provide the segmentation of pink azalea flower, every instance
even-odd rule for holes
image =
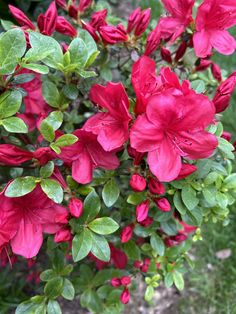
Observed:
[[[82,128],[93,133],[94,134],[98,135],[97,139],[105,151],[111,151],[118,148],[122,147],[124,143],[128,140],[129,134],[128,127],[130,122],[132,118],[128,111],[129,107],[129,100],[124,88],[121,83],[113,83],[109,82],[106,86],[96,85],[93,86],[90,91],[90,98],[93,103],[98,104],[102,108],[103,108],[108,112],[101,112],[96,114],[89,119]]]
[[[213,120],[215,112],[214,105],[206,96],[198,94],[192,91],[185,95],[175,94],[176,90],[172,88],[162,93],[151,97],[148,103],[146,113],[139,116],[132,127],[130,137],[132,147],[141,152],[148,152],[148,163],[151,171],[157,177],[159,181],[168,182],[175,179],[180,172],[182,164],[181,157],[192,159],[197,159],[209,157],[213,152],[217,145],[217,140],[215,136],[205,131],[205,129]]]
[[[202,58],[206,57],[211,54],[212,48],[215,48],[219,52],[224,55],[228,55],[232,54],[235,50],[236,46],[236,42],[234,38],[228,33],[227,29],[228,29],[236,24],[236,2],[233,0],[206,0],[199,6],[196,19],[196,28],[197,32],[195,33],[193,38],[194,46],[195,51],[197,56]]]
[[[161,38],[168,39],[172,42],[173,42],[182,34],[193,19],[192,18],[192,9],[194,4],[194,0],[162,0],[163,4],[164,4],[165,8],[170,15],[171,16],[164,17],[159,20],[158,26],[160,34],[161,34]]]
[[[79,139],[76,143],[68,147],[62,148],[62,152],[59,157],[66,162],[70,164],[72,163],[72,176],[74,180],[82,184],[86,184],[92,181],[93,174],[93,170],[98,167],[108,170],[116,169],[119,165],[119,161],[117,157],[114,152],[106,152],[102,147],[97,140],[97,136],[91,133],[81,129],[74,132],[74,133]]]
[[[5,189],[0,194],[0,200],[1,204],[0,219],[1,228],[0,235],[0,247],[10,240],[10,244],[14,253],[21,255],[27,258],[31,258],[37,255],[40,248],[43,242],[43,233],[55,234],[61,227],[61,224],[57,223],[57,217],[67,213],[66,208],[56,204],[46,196],[38,185],[32,192],[22,197],[12,198],[7,197],[4,195]]]

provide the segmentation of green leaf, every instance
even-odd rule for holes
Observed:
[[[28,128],[24,121],[21,119],[17,117],[11,117],[0,121],[0,124],[2,124],[6,131],[13,133],[26,133],[28,132]]]
[[[92,244],[91,253],[96,257],[101,260],[105,262],[108,262],[110,259],[110,250],[109,245],[105,237],[92,233]]]
[[[26,48],[26,42],[24,32],[19,28],[15,28],[10,30],[3,34],[0,38],[0,73],[1,75],[6,74],[12,74],[15,68],[18,63],[18,60],[24,55]]]
[[[46,119],[42,121],[40,125],[40,131],[44,139],[50,142],[52,142],[53,141],[55,137],[55,133],[52,126],[46,121]]]
[[[72,145],[78,141],[78,137],[72,134],[66,134],[61,136],[55,141],[55,145],[59,147],[63,147]]]
[[[63,93],[68,99],[72,100],[76,100],[78,97],[79,92],[77,86],[74,84],[68,84],[70,85],[65,85],[63,88]]]
[[[170,219],[167,221],[161,222],[161,227],[166,234],[171,235],[176,235],[178,230],[177,229],[177,225],[175,220],[174,219]]]
[[[59,304],[56,300],[49,300],[47,307],[47,314],[62,314],[61,308]]]
[[[229,159],[234,159],[234,153],[233,155],[234,147],[230,142],[229,142],[223,138],[219,137],[218,140],[218,148],[224,157],[228,158]]]
[[[46,296],[50,299],[54,299],[61,295],[63,288],[63,278],[61,277],[56,277],[47,282],[44,288],[44,292]]]
[[[191,186],[187,185],[185,186],[184,186],[181,192],[182,199],[185,206],[190,210],[191,210],[197,206],[199,202],[198,198],[196,196],[196,192]]]
[[[52,269],[48,269],[44,271],[40,274],[40,278],[42,281],[46,281],[46,282],[54,278],[55,276],[56,278],[56,272]]]
[[[137,193],[136,192],[132,193],[128,196],[127,201],[127,203],[134,205],[138,205],[139,204],[146,199],[146,192],[141,192]]]
[[[49,68],[47,66],[39,64],[33,63],[34,64],[31,63],[27,64],[21,64],[21,67],[24,68],[29,69],[37,73],[44,74],[48,74],[49,72]]]
[[[5,195],[8,197],[20,197],[25,195],[29,193],[34,190],[37,184],[35,181],[37,180],[33,177],[27,176],[25,177],[23,177],[17,178],[9,184],[5,192]]]
[[[229,189],[236,189],[236,173],[229,175],[224,181],[224,188]]]
[[[60,154],[61,153],[61,149],[56,145],[53,143],[52,144],[51,142],[50,147],[56,154]]]
[[[73,300],[75,296],[75,290],[73,285],[70,280],[69,280],[65,278],[64,280],[62,293],[61,294],[65,299],[69,300]]]
[[[56,40],[49,36],[46,36],[36,32],[30,32],[29,35],[29,39],[31,46],[31,47],[28,51],[25,56],[25,60],[29,62],[41,61],[47,65],[48,66],[56,69],[60,68],[59,64],[60,64],[62,65],[63,61],[63,55],[62,50],[60,45]]]
[[[43,178],[47,178],[51,176],[54,170],[54,165],[53,161],[49,161],[46,165],[42,166],[40,170],[40,176]]]
[[[22,101],[22,95],[19,91],[13,90],[15,91],[7,91],[0,96],[0,119],[7,118],[15,114],[20,108]]]
[[[44,119],[41,123],[40,127],[40,131],[45,140],[51,142],[54,140],[55,136],[55,131],[60,128],[61,125],[63,121],[63,114],[59,111],[54,111],[50,113],[47,118]]]
[[[101,300],[98,296],[98,295],[94,290],[88,289],[81,294],[80,300],[81,306],[88,309],[93,313],[103,313],[104,306],[103,305]],[[111,312],[108,313],[110,314],[118,314],[117,311],[115,313]]]
[[[144,297],[145,301],[150,302],[152,299],[154,295],[154,288],[151,286],[147,286],[145,293],[145,296]]]
[[[77,262],[81,260],[87,256],[91,250],[92,246],[92,234],[88,229],[84,229],[80,234],[76,234],[72,242],[72,254],[74,262]]]
[[[108,217],[104,217],[102,218],[98,218],[92,221],[88,224],[88,227],[94,232],[98,234],[105,235],[107,235],[115,232],[119,227],[119,226],[112,218]]]
[[[186,213],[187,209],[182,200],[181,195],[179,191],[177,191],[174,195],[174,200],[173,198],[174,204],[174,205],[181,215],[184,215]]]
[[[173,279],[174,283],[178,290],[183,290],[184,288],[184,281],[183,276],[180,272],[176,271],[174,271],[173,274]]]
[[[120,190],[114,178],[112,178],[106,183],[102,191],[102,197],[104,202],[107,207],[110,207],[114,205],[118,198],[120,193]]]
[[[60,104],[60,95],[57,86],[53,83],[51,81],[47,80],[48,81],[44,81],[42,85],[42,92],[44,100],[48,103],[51,107],[58,108]]]
[[[164,279],[164,283],[166,287],[166,288],[170,288],[173,284],[173,274],[174,273],[171,272],[167,273],[167,274]]]
[[[141,255],[140,250],[139,248],[133,240],[131,240],[123,244],[123,248],[125,252],[129,259],[134,260],[139,260],[141,259]]]
[[[68,50],[70,54],[70,58],[73,64],[77,64],[78,66],[78,68],[83,68],[85,65],[88,58],[88,50],[85,43],[84,42],[81,38],[74,38],[68,48]]]
[[[101,206],[100,198],[99,197],[95,191],[91,191],[87,196],[84,201],[84,205],[83,214],[80,218],[81,220],[81,218],[85,220],[88,222],[92,221],[98,214],[100,212]]]
[[[191,82],[191,86],[196,92],[196,93],[200,94],[204,92],[205,92],[206,88],[204,81],[200,80],[196,80]]]
[[[35,314],[36,309],[37,311],[38,305],[39,304],[36,304],[31,301],[26,301],[18,305],[16,310],[15,313],[16,314]]]
[[[52,179],[43,179],[40,184],[43,191],[46,195],[56,203],[60,204],[62,202],[63,198],[63,190],[61,186],[56,180]]]
[[[150,241],[150,243],[153,249],[158,255],[162,256],[164,255],[165,247],[164,243],[160,236],[159,236],[155,233],[154,232],[151,236]]]
[[[86,65],[84,66],[88,67],[91,65],[92,65],[99,53],[98,49],[97,51],[97,47],[96,43],[93,38],[88,32],[84,30],[80,30],[80,34],[79,32],[80,37],[83,41],[85,44],[87,48],[88,53],[88,57],[86,61]]]

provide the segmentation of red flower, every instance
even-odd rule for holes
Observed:
[[[212,48],[215,48],[219,52],[226,55],[232,54],[235,50],[236,46],[236,42],[234,38],[228,33],[227,29],[228,29],[236,24],[236,4],[234,0],[205,0],[199,7],[197,12],[196,23],[196,28],[197,32],[193,35],[194,48],[197,56],[202,58],[206,57],[211,54]]]
[[[31,258],[37,255],[40,248],[43,242],[43,233],[47,233],[54,234],[61,228],[61,224],[56,222],[57,216],[68,213],[64,207],[56,204],[48,198],[38,185],[32,192],[24,196],[15,198],[9,198],[4,195],[5,190],[2,191],[0,195],[1,208],[0,215],[1,228],[0,235],[0,247],[10,240],[11,240],[10,244],[14,253],[21,255],[27,258]]]
[[[164,17],[160,19],[158,25],[159,31],[161,35],[161,38],[168,39],[172,42],[174,42],[185,30],[192,20],[192,9],[194,4],[194,0],[162,0],[163,3],[167,11],[170,15],[171,16]]]
[[[167,182],[175,179],[180,172],[182,164],[181,157],[192,159],[197,159],[209,157],[213,152],[217,145],[217,140],[215,136],[205,131],[205,129],[213,120],[215,111],[213,105],[206,96],[198,94],[192,91],[185,95],[178,94],[174,95],[176,90],[174,89],[168,89],[167,91],[154,96],[149,100],[146,113],[139,116],[132,127],[130,136],[131,140],[131,146],[141,152],[148,152],[148,163],[152,172],[160,181]]]
[[[105,151],[111,151],[118,148],[122,147],[123,145],[128,139],[129,134],[128,129],[129,123],[132,118],[128,111],[129,107],[129,100],[124,88],[121,83],[111,83],[109,82],[106,86],[96,85],[93,86],[90,91],[90,98],[93,103],[98,104],[102,108],[106,109],[109,112],[98,113],[90,118],[85,124],[83,128],[87,131],[89,131],[99,136],[97,139]]]
[[[16,166],[21,164],[32,159],[33,157],[33,153],[31,152],[26,151],[16,146],[9,144],[0,144],[0,162],[5,164],[6,165],[14,165]]]
[[[129,182],[131,187],[133,191],[138,192],[144,191],[146,187],[146,182],[145,178],[138,174],[133,174],[130,180],[130,182]]]
[[[99,29],[99,32],[104,43],[107,44],[111,44],[111,45],[122,42],[126,42],[128,40],[128,36],[126,31],[123,25],[121,24],[120,24],[116,27],[112,25],[101,26]]]
[[[97,136],[91,133],[84,130],[78,129],[73,133],[80,139],[76,143],[68,147],[62,148],[62,153],[59,155],[61,159],[70,164],[72,163],[72,175],[73,179],[82,184],[86,184],[92,181],[93,171],[95,168],[100,167],[107,170],[111,170],[116,169],[119,165],[119,161],[114,152],[106,152],[98,142],[97,140]]]
[[[213,99],[213,103],[214,103],[216,109],[216,113],[219,113],[223,111],[229,106],[231,97],[233,92],[236,85],[236,71],[235,71],[224,81],[220,84]]]

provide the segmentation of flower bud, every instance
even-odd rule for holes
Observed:
[[[128,276],[124,276],[122,277],[121,278],[121,284],[124,286],[126,286],[130,284],[131,282],[131,278]]]
[[[80,0],[79,3],[78,11],[81,13],[82,13],[90,7],[93,1],[94,0]]]
[[[120,278],[112,278],[111,281],[111,285],[114,287],[118,287],[122,285],[121,280]]]
[[[142,11],[140,7],[139,7],[135,9],[130,15],[128,19],[127,33],[131,33],[132,31],[136,26],[140,18],[142,13],[141,13]]]
[[[221,71],[220,67],[216,64],[214,63],[212,63],[211,66],[211,70],[213,75],[216,80],[220,81],[222,80]]]
[[[128,153],[130,157],[134,158],[134,165],[139,165],[144,157],[146,155],[143,153],[141,153],[137,151],[133,148],[130,146],[128,146],[127,149]]]
[[[213,103],[214,103],[216,109],[216,113],[219,113],[223,111],[229,106],[231,97],[235,87],[236,83],[236,71],[235,71],[224,81],[220,84],[213,99]]]
[[[120,300],[123,304],[127,304],[129,302],[130,298],[130,293],[128,289],[129,288],[124,288],[124,289],[120,297]]]
[[[185,234],[178,234],[175,236],[171,237],[172,240],[178,243],[180,243],[184,241],[188,238]]]
[[[58,243],[70,241],[72,237],[71,234],[72,233],[68,230],[66,229],[62,229],[58,231],[57,231],[54,237],[54,242]]]
[[[138,37],[142,35],[142,34],[147,28],[149,24],[151,17],[151,9],[149,8],[142,12],[140,17],[137,23],[137,25],[134,31],[134,35]]]
[[[152,194],[156,194],[160,195],[165,193],[165,186],[155,178],[150,178],[148,182],[148,186],[149,190]]]
[[[63,213],[65,214],[59,214],[55,217],[55,221],[56,223],[67,224],[68,222],[68,213]]]
[[[146,187],[146,182],[145,178],[138,174],[133,174],[130,180],[130,182],[129,182],[131,187],[133,191],[138,192],[144,191]]]
[[[179,233],[190,233],[194,232],[197,228],[198,227],[189,225],[182,221],[180,221],[178,222],[182,225],[183,229],[184,230],[179,230]]]
[[[64,9],[64,11],[67,7],[67,3],[66,0],[55,0],[57,5]]]
[[[223,138],[228,141],[232,140],[231,139],[231,133],[224,131],[223,132],[221,136]]]
[[[129,241],[132,238],[134,226],[132,224],[130,225],[129,225],[125,227],[122,229],[120,237],[121,237],[121,243],[125,243]]]
[[[140,269],[140,267],[141,267],[143,263],[140,261],[136,260],[136,262],[135,260],[133,266],[136,268]]]
[[[171,211],[171,206],[169,202],[166,198],[159,198],[161,199],[156,199],[154,200],[159,209],[164,212],[168,212]]]
[[[82,215],[83,209],[83,202],[79,199],[75,198],[71,198],[69,204],[69,206],[70,212],[73,217],[78,218]]]
[[[77,36],[77,30],[62,16],[58,16],[55,30],[60,33],[64,35],[73,37]]]
[[[157,27],[152,31],[150,32],[147,38],[145,50],[144,55],[149,56],[156,50],[160,42],[160,32],[158,27]]]
[[[200,64],[196,66],[196,71],[203,71],[207,69],[212,63],[212,61],[207,59],[201,59],[200,62]]]
[[[182,164],[182,166],[179,174],[175,180],[180,180],[190,175],[196,171],[197,171],[198,168],[194,165],[188,164]]]
[[[175,55],[175,60],[176,62],[180,60],[184,55],[186,51],[187,47],[187,42],[185,41],[183,41],[180,45]]]
[[[149,258],[145,258],[143,264],[140,268],[141,271],[145,273],[147,272],[150,264],[150,259]]]
[[[136,216],[137,222],[141,222],[147,218],[148,214],[150,201],[148,200],[145,201],[139,204],[136,208]]]
[[[44,15],[42,14],[39,15],[37,21],[38,27],[41,33],[48,36],[52,35],[55,30],[56,25],[57,21],[57,10],[56,5],[54,0],[50,5],[48,9]]]
[[[120,42],[124,42],[128,40],[128,36],[126,31],[122,25],[120,24],[116,27],[112,25],[103,26],[99,28],[99,32],[101,36],[104,43],[109,44],[115,44]]]
[[[168,247],[172,247],[175,246],[175,241],[171,240],[173,239],[168,238],[166,240],[165,238],[165,242],[164,240],[166,246]]]
[[[160,51],[162,59],[168,63],[172,64],[170,63],[172,63],[172,59],[171,54],[169,50],[163,47],[162,46]]]
[[[11,13],[19,24],[21,26],[26,27],[32,30],[36,30],[36,28],[35,26],[25,14],[19,9],[11,5],[9,5],[9,9]]]
[[[150,226],[153,222],[153,218],[151,217],[147,217],[146,219],[141,222],[140,221],[140,225],[146,228],[146,227]]]
[[[105,10],[101,10],[96,12],[92,14],[90,23],[89,23],[95,30],[99,30],[100,27],[103,26],[107,25],[106,19],[107,15],[107,9],[103,9]]]
[[[75,5],[71,4],[70,6],[69,4],[68,12],[69,16],[77,20],[78,14],[78,9]]]
[[[100,39],[96,31],[97,30],[93,28],[89,23],[84,23],[86,22],[82,21],[82,28],[86,30],[91,35],[95,41],[95,42],[99,42]]]

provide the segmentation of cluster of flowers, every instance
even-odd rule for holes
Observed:
[[[173,208],[166,194],[166,183],[181,180],[197,171],[196,160],[211,157],[218,145],[218,138],[206,129],[217,122],[215,114],[220,113],[228,107],[236,82],[236,71],[223,81],[219,67],[210,60],[213,48],[224,55],[232,54],[236,48],[236,41],[226,30],[236,24],[236,3],[232,0],[204,0],[197,10],[196,20],[191,16],[195,0],[161,0],[168,14],[160,18],[155,28],[148,35],[143,53],[133,64],[131,74],[131,81],[136,100],[134,104],[122,83],[109,82],[105,85],[95,84],[90,88],[89,99],[98,112],[90,116],[82,126],[73,132],[79,141],[69,146],[61,147],[60,153],[47,146],[39,132],[41,124],[53,109],[45,101],[42,91],[42,74],[34,73],[34,79],[18,86],[26,92],[24,99],[24,111],[16,114],[28,125],[30,131],[37,135],[33,151],[8,142],[6,137],[2,136],[0,147],[0,166],[24,167],[24,163],[30,162],[31,168],[44,166],[51,161],[60,160],[62,166],[56,164],[50,178],[56,180],[67,194],[62,205],[57,204],[47,196],[38,184],[31,192],[19,197],[8,197],[5,193],[12,181],[8,182],[0,194],[0,247],[1,257],[4,261],[6,256],[14,254],[30,259],[37,255],[43,243],[43,234],[54,234],[55,243],[72,242],[73,232],[69,223],[71,219],[79,219],[83,213],[83,200],[70,190],[64,174],[70,174],[75,182],[85,186],[92,183],[95,169],[112,170],[118,171],[121,163],[121,153],[126,150],[132,165],[128,172],[130,188],[137,193],[146,191],[146,198],[136,206],[136,216],[134,221],[122,221],[119,235],[120,243],[109,242],[111,254],[110,262],[100,261],[92,252],[88,255],[90,260],[95,261],[98,270],[112,263],[116,268],[125,269],[128,259],[121,246],[134,238],[134,230],[137,225],[147,228],[153,224],[153,219],[150,214],[150,206],[155,204],[157,211],[171,212]],[[29,46],[29,38],[30,30],[37,31],[46,36],[52,36],[55,31],[70,37],[79,36],[78,26],[87,31],[102,48],[108,45],[124,45],[128,47],[135,47],[149,26],[152,10],[138,8],[132,12],[128,19],[127,28],[122,23],[116,26],[107,24],[107,9],[92,13],[90,20],[82,18],[92,5],[92,1],[80,0],[78,4],[74,1],[57,0],[52,2],[45,14],[39,14],[36,26],[22,11],[10,5],[10,11],[24,31]],[[164,66],[156,74],[156,60],[150,56],[160,47],[161,59],[173,65],[172,52],[163,45],[170,47],[177,41],[179,46],[174,53],[176,62],[183,58],[188,47],[193,47],[196,55],[199,59],[194,71],[203,71],[210,66],[214,76],[220,83],[211,99],[193,89],[189,80],[180,80],[171,67]],[[176,235],[164,236],[165,247],[175,246],[186,240],[197,228],[184,222],[176,212],[172,214],[182,228]],[[112,278],[111,285],[116,288],[123,287],[120,299],[123,304],[127,303],[130,297],[129,286],[131,282],[130,275]],[[147,272],[150,264],[150,258],[146,257],[142,260],[136,260],[133,265],[136,271]],[[71,23],[63,16],[58,15],[56,4],[71,18]],[[31,74],[32,70],[16,68],[17,74]],[[140,237],[136,240],[139,245],[145,244],[145,239]],[[56,130],[56,139],[65,133],[61,130]],[[27,137],[22,136],[23,143],[30,144]],[[230,141],[229,134],[224,133],[223,137]],[[69,46],[63,44],[64,54]],[[157,262],[156,269],[161,266]],[[9,83],[9,89],[14,87]]]

